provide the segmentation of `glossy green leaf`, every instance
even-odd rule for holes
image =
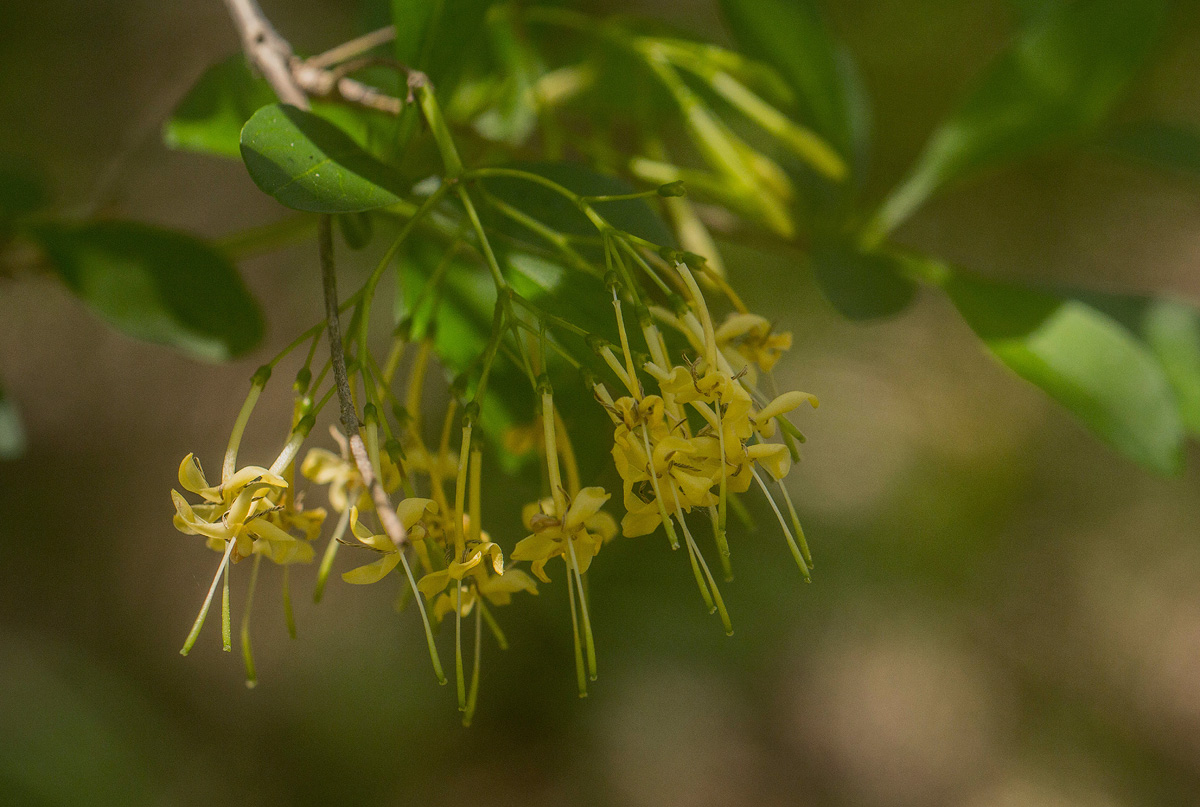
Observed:
[[[724,15],[739,44],[750,55],[767,62],[777,69],[795,93],[801,120],[834,145],[844,157],[854,158],[858,150],[856,143],[864,133],[856,129],[852,103],[861,103],[861,97],[851,98],[853,88],[848,85],[854,69],[850,59],[832,37],[817,3],[812,0],[720,0]]]
[[[253,180],[263,190],[291,209],[323,213],[349,213],[381,208],[401,201],[405,184],[398,173],[366,152],[341,129],[323,118],[287,105],[276,104],[259,109],[242,128],[240,141],[242,157]]]
[[[26,445],[26,438],[20,415],[15,402],[6,395],[4,388],[0,385],[0,460],[9,460],[16,459],[23,455]]]
[[[197,358],[219,362],[245,353],[260,341],[263,331],[261,312],[228,259],[208,244],[189,235],[130,222],[101,222],[78,225],[47,225],[36,228],[32,234],[40,242],[55,270],[77,296],[114,327],[136,338],[171,346]]]
[[[209,68],[182,100],[164,125],[163,138],[166,145],[172,148],[240,159],[239,137],[242,127],[258,109],[274,102],[276,97],[266,81],[252,74],[242,54],[236,54]]]
[[[1105,140],[1105,145],[1121,154],[1151,165],[1193,178],[1200,178],[1200,129],[1192,125],[1160,122],[1147,122],[1120,128]]]
[[[1131,459],[1158,473],[1177,473],[1182,468],[1184,431],[1175,395],[1162,366],[1151,351],[1115,319],[1080,300],[1014,285],[958,275],[948,278],[943,286],[965,319],[995,355],[1020,376],[1043,389],[1105,441]]]
[[[894,229],[941,187],[984,169],[1009,162],[1052,144],[1087,132],[1105,119],[1144,62],[1158,34],[1165,12],[1165,0],[1079,0],[1070,3],[1054,4],[1034,18],[1012,45],[978,78],[964,100],[934,134],[911,174],[889,197],[873,224],[873,233],[880,237]]]
[[[903,266],[896,260],[888,256],[859,250],[851,245],[840,243],[818,244],[813,250],[811,258],[814,276],[823,294],[841,314],[852,320],[866,320],[894,315],[908,306],[916,294],[917,284],[902,272]]]

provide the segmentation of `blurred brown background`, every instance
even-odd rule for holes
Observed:
[[[899,319],[862,326],[840,320],[796,262],[730,248],[730,272],[750,305],[794,331],[797,346],[780,367],[783,384],[819,394],[822,408],[806,419],[805,461],[789,480],[817,559],[815,582],[804,586],[764,506],[755,511],[763,529],[734,545],[737,580],[724,588],[738,633],[728,639],[704,612],[682,559],[662,542],[615,542],[594,567],[592,587],[602,675],[586,701],[575,698],[562,581],[504,614],[512,650],[487,648],[477,725],[461,729],[450,689],[435,685],[414,615],[392,612],[393,589],[351,589],[335,579],[322,606],[310,605],[311,574],[294,575],[299,640],[286,637],[274,569],[265,569],[254,623],[261,685],[248,692],[237,654],[221,654],[213,619],[189,659],[177,653],[214,569],[215,557],[172,528],[169,493],[180,457],[193,450],[215,467],[253,368],[321,310],[314,255],[302,248],[244,265],[245,280],[265,305],[271,334],[259,354],[230,367],[200,365],[106,329],[48,277],[0,282],[0,377],[23,410],[31,444],[24,460],[0,465],[0,803],[18,805],[592,804],[665,805],[961,805],[967,807],[1200,804],[1200,451],[1182,479],[1155,479],[1104,447],[1054,405],[989,359],[947,303],[928,295]],[[0,150],[38,162],[66,210],[100,209],[215,236],[278,217],[278,207],[255,189],[240,165],[166,151],[156,138],[160,122],[202,69],[237,47],[218,0],[9,0],[0,17]],[[1117,290],[1169,290],[1200,301],[1200,186],[1116,163],[1099,153],[1048,156],[957,190],[916,218],[900,239],[996,276],[1057,280]],[[882,192],[898,179],[969,77],[1003,46],[1018,18],[1006,0],[829,0],[831,22],[859,59],[875,107],[873,187]],[[1200,122],[1200,10],[1180,2],[1155,66],[1140,81],[1123,115]],[[348,38],[370,21],[348,3],[273,0],[264,7],[296,47],[312,52]],[[723,37],[713,2],[591,3],[594,9],[657,15],[711,36]],[[280,435],[252,428],[244,456],[263,461]],[[287,409],[284,384],[260,403],[258,424]]]

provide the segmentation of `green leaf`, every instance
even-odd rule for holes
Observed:
[[[858,155],[861,138],[865,133],[857,129],[852,103],[861,103],[850,84],[854,69],[852,61],[832,37],[817,3],[812,0],[720,0],[724,16],[741,47],[750,55],[768,62],[776,68],[794,91],[800,110],[800,119],[836,147],[843,156],[852,159]]]
[[[898,260],[886,255],[859,250],[852,245],[839,242],[820,243],[814,248],[811,258],[814,276],[823,294],[841,314],[852,320],[866,320],[894,315],[908,306],[916,294],[917,284],[902,272],[904,267]]]
[[[1038,386],[1077,417],[1096,434],[1127,457],[1158,473],[1173,474],[1182,469],[1184,432],[1175,395],[1162,366],[1149,349],[1116,320],[1083,301],[1015,285],[955,275],[945,281],[944,288],[965,319],[995,355],[1021,377]]]
[[[38,226],[31,233],[41,244],[56,271],[76,295],[113,326],[136,338],[173,347],[194,357],[210,361],[224,361],[245,353],[260,341],[264,329],[260,310],[226,257],[206,243],[191,236],[131,222],[98,222],[79,225],[62,224]]]
[[[1200,437],[1200,314],[1193,306],[1173,300],[1156,300],[1148,307],[1143,323],[1145,339],[1161,363],[1175,392],[1184,424],[1191,434]]]
[[[274,102],[276,98],[267,82],[252,74],[242,54],[236,54],[209,68],[182,100],[164,125],[163,138],[166,146],[177,149],[212,154],[236,159],[240,158],[239,136],[243,126],[258,109]]]
[[[1105,119],[1147,57],[1162,25],[1166,0],[1078,0],[1072,3],[1052,4],[1022,32],[1011,46],[977,79],[963,101],[934,134],[911,174],[888,198],[872,226],[872,234],[878,238],[889,233],[939,189],[979,171],[1015,160],[1052,144],[1086,133]]]
[[[1117,320],[1146,344],[1161,364],[1175,393],[1184,424],[1191,433],[1200,436],[1200,312],[1193,306],[1180,300],[1156,298],[1140,295],[1124,295],[1090,292],[1073,295]]]
[[[260,188],[286,206],[298,210],[323,213],[350,213],[381,208],[401,201],[405,183],[398,173],[366,152],[341,129],[318,116],[287,105],[276,104],[257,110],[241,131],[241,153],[251,177]]]
[[[266,81],[252,73],[241,54],[236,54],[209,68],[178,105],[163,128],[163,140],[168,147],[240,160],[240,134],[243,127],[256,111],[275,102],[276,96]],[[390,153],[391,141],[395,139],[396,122],[390,116],[345,105],[318,101],[313,103],[312,112],[338,126],[363,148],[373,153]],[[391,92],[396,88],[388,86],[387,73],[367,78],[386,92]]]
[[[23,455],[26,447],[26,438],[20,415],[15,402],[6,395],[4,388],[0,385],[0,460],[11,460],[16,459]]]
[[[423,72],[428,76],[440,97],[448,99],[470,58],[482,51],[486,12],[492,0],[392,0],[393,20],[397,31],[395,54],[400,63]]]
[[[1126,156],[1163,169],[1194,178],[1200,178],[1200,129],[1192,125],[1160,122],[1147,122],[1117,129],[1103,144]]]

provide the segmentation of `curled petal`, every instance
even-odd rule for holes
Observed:
[[[519,569],[510,569],[498,576],[492,576],[477,585],[479,590],[495,603],[495,596],[506,595],[520,591],[525,591],[535,595],[538,593],[537,584],[531,576]]]
[[[388,575],[399,563],[400,557],[398,552],[392,552],[381,557],[373,562],[343,573],[342,577],[347,583],[363,585],[378,582]]]
[[[180,464],[178,474],[179,482],[184,489],[192,493],[203,496],[210,501],[220,502],[221,498],[208,483],[198,460],[193,454],[189,453]]]
[[[819,406],[819,402],[815,395],[798,391],[791,391],[779,395],[759,411],[755,417],[756,421],[767,420],[794,410],[804,403],[809,403],[814,409]]]
[[[438,505],[430,499],[411,497],[402,500],[397,506],[397,515],[406,530],[410,530],[427,515],[436,515],[438,511]]]
[[[771,474],[775,479],[781,479],[789,473],[791,462],[790,455],[785,445],[773,443],[760,443],[747,447],[747,456],[757,462]]]

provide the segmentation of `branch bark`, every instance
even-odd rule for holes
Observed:
[[[334,380],[341,411],[341,423],[349,441],[350,451],[365,487],[369,490],[384,531],[398,549],[402,549],[409,543],[406,531],[372,466],[367,449],[360,432],[360,425],[353,402],[345,362],[344,346],[341,335],[335,265],[333,257],[332,220],[329,215],[321,215],[318,240],[328,327],[328,336]]]
[[[241,39],[247,58],[260,70],[281,101],[305,109],[309,109],[308,86],[320,86],[325,92],[313,92],[319,96],[330,90],[323,83],[328,76],[330,88],[344,94],[346,81],[363,88],[355,102],[370,106],[384,96],[373,89],[346,78],[338,78],[319,65],[307,66],[296,57],[289,43],[277,33],[255,0],[224,0]],[[318,243],[328,326],[328,337],[335,385],[341,410],[341,422],[350,446],[350,451],[365,487],[369,490],[383,529],[395,546],[401,550],[409,544],[406,531],[372,466],[354,406],[345,361],[345,351],[341,333],[330,215],[321,215],[319,224]],[[400,99],[392,99],[396,104],[395,112],[399,112]],[[363,45],[361,40],[346,45]]]
[[[267,18],[256,0],[224,0],[248,59],[270,84],[280,101],[307,110],[312,97],[335,100],[395,115],[401,113],[404,100],[386,94],[373,87],[329,69],[334,64],[385,42],[395,35],[394,28],[388,27],[351,41],[306,61],[298,58],[287,40],[278,33]]]

